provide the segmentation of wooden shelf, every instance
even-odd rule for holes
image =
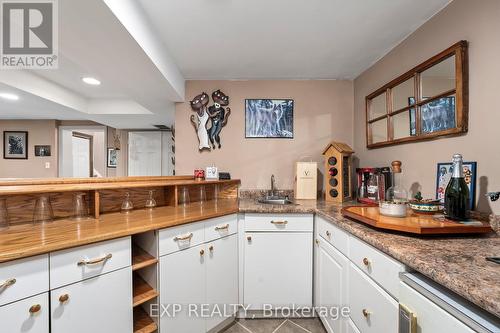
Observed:
[[[157,331],[158,328],[157,325],[148,315],[141,307],[138,307],[134,309],[134,333],[151,333]]]
[[[133,281],[133,307],[136,307],[158,296],[158,292],[153,288],[137,274],[134,274]]]
[[[150,254],[138,246],[134,244],[132,248],[132,269],[133,271],[137,270],[156,264],[158,261],[158,259],[154,257]]]

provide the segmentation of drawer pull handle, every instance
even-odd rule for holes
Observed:
[[[191,240],[192,236],[193,238],[193,234],[192,232],[190,233],[182,236],[178,236],[174,237],[173,241],[178,241]]]
[[[320,242],[318,239],[317,240],[316,238],[315,242],[318,246]]]
[[[328,237],[332,236],[330,235],[332,234],[328,231],[326,231],[327,238]]]
[[[202,248],[200,251],[200,256],[203,256],[205,252]]]
[[[41,305],[39,304],[34,304],[36,305],[32,305],[29,309],[30,314],[34,314],[38,313],[41,309]]]
[[[363,258],[363,263],[366,267],[370,266],[370,262],[368,258],[364,257],[366,258]]]
[[[367,309],[364,309],[363,308],[362,313],[365,318],[368,318],[370,316],[371,312],[370,313]]]
[[[14,278],[10,278],[10,279],[5,280],[5,282],[0,285],[0,289],[3,289],[13,285],[18,281]]]
[[[273,224],[280,225],[284,225],[288,223],[288,221],[286,220],[281,221],[277,221],[271,220],[273,221],[269,221]]]
[[[88,265],[92,265],[96,264],[103,263],[112,258],[112,254],[108,254],[103,257],[95,259],[87,260],[81,260],[76,264],[79,266]]]
[[[213,246],[210,246],[209,249],[211,252],[215,249],[214,248]]]
[[[247,240],[250,241],[252,240],[252,237],[251,236],[247,236]]]
[[[69,296],[68,294],[64,294],[59,297],[59,301],[60,303],[64,303],[68,301],[69,300]]]
[[[215,229],[216,231],[228,229],[229,228],[229,224],[227,224],[220,226],[216,226]]]

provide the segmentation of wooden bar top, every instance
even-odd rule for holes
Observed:
[[[99,219],[90,219],[83,221],[77,221],[69,219],[62,219],[47,223],[33,224],[26,224],[0,229],[0,263],[12,260],[88,244],[154,230],[171,227],[215,217],[231,214],[238,212],[238,199],[220,199],[216,201],[208,201],[201,204],[199,202],[190,204],[185,207],[181,206],[171,206],[157,207],[151,211],[146,209],[136,210],[126,214],[122,213],[113,213],[101,215]]]
[[[213,184],[240,184],[240,180],[209,180],[199,181],[195,180],[193,176],[166,176],[164,177],[126,177],[104,178],[78,178],[30,179],[4,179],[0,180],[0,196],[5,195],[45,193],[99,190],[120,189],[129,188],[152,187]]]

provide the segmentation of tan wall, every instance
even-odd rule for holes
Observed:
[[[57,170],[58,166],[57,159],[57,129],[55,120],[0,120],[0,140],[1,144],[0,169],[0,178],[36,178],[57,177]],[[28,160],[23,160],[3,159],[3,149],[4,145],[3,138],[3,131],[28,131]],[[34,157],[34,145],[51,145],[51,157]],[[50,168],[46,170],[45,165],[46,161],[50,163]]]
[[[499,137],[500,113],[496,104],[499,89],[498,76],[500,72],[498,33],[500,29],[500,1],[496,0],[471,1],[467,0],[455,0],[446,8],[431,19],[383,58],[357,78],[354,83],[355,98],[354,107],[354,116],[355,150],[362,166],[389,165],[391,160],[398,159],[403,161],[405,185],[409,188],[413,183],[418,183],[425,197],[433,197],[435,192],[436,174],[436,163],[450,161],[452,153],[461,152],[467,161],[478,161],[478,190],[476,195],[480,200],[478,210],[500,213],[500,202],[488,203],[484,198],[484,192],[496,190],[500,192],[500,141]],[[408,144],[372,150],[366,150],[365,127],[365,96],[396,77],[462,39],[469,40],[469,64],[470,78],[469,83],[470,101],[469,132],[466,136],[447,138],[425,142]]]
[[[275,174],[278,188],[287,189],[293,188],[293,176],[294,162],[308,155],[315,161],[322,162],[321,152],[328,142],[334,139],[352,145],[353,89],[352,81],[323,81],[187,81],[186,86],[186,100],[190,99],[205,90],[210,96],[215,89],[220,89],[230,97],[230,106],[232,111],[228,124],[221,132],[222,150],[198,152],[197,136],[188,118],[193,114],[188,103],[178,103],[176,107],[176,174],[192,174],[194,168],[208,166],[214,164],[222,171],[229,171],[233,178],[241,178],[243,188],[254,188],[266,189],[270,187],[270,175]],[[245,125],[244,102],[246,98],[294,98],[294,139],[245,139]]]

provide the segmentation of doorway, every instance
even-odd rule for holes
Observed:
[[[78,132],[72,132],[72,159],[73,177],[81,178],[88,177],[93,177],[93,137],[94,136]]]

